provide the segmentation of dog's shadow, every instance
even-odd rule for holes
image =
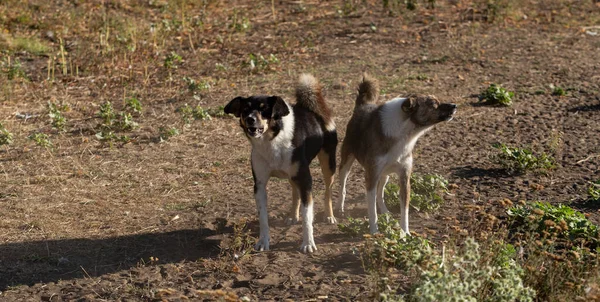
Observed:
[[[503,178],[511,177],[510,176],[505,169],[499,168],[482,168],[470,166],[465,166],[461,167],[451,168],[452,174],[459,178],[470,179],[476,177],[482,177]]]
[[[146,233],[108,238],[94,239],[81,238],[73,239],[46,240],[23,242],[15,242],[0,244],[0,292],[13,285],[31,285],[39,282],[46,283],[75,278],[94,277],[132,268],[140,265],[174,263],[187,260],[192,261],[217,257],[219,253],[220,239],[210,237],[218,234],[213,230],[205,228],[181,230],[163,233]]]

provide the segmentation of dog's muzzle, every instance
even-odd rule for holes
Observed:
[[[443,106],[448,108],[444,108],[447,113],[442,116],[443,121],[449,121],[453,119],[453,117],[457,110],[457,105],[455,104],[444,104]]]
[[[256,127],[248,127],[247,129],[247,133],[252,137],[260,137],[264,132],[264,128]]]

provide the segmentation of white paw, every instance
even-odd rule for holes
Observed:
[[[331,217],[326,217],[326,222],[329,224],[337,224],[337,221],[335,217],[333,216],[329,216]]]
[[[309,241],[308,243],[304,242],[302,244],[300,250],[304,253],[312,253],[316,251],[317,249],[316,245],[315,245],[314,241]]]
[[[256,243],[254,247],[256,251],[268,251],[269,249],[269,241],[268,239],[260,238],[258,242]]]
[[[297,217],[291,218],[293,217],[288,217],[285,222],[287,226],[291,225],[295,225],[294,224],[298,223],[299,219]]]
[[[373,235],[379,232],[378,229],[378,228],[377,224],[373,225],[370,225],[370,234]]]

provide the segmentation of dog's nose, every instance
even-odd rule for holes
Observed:
[[[246,124],[251,125],[255,123],[256,122],[256,118],[252,116],[248,116],[250,117],[246,117]]]
[[[455,104],[450,104],[450,105],[452,109],[456,109],[457,107],[457,105]]]

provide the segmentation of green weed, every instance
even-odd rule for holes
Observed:
[[[231,114],[226,114],[224,111],[224,106],[218,106],[217,108],[213,108],[206,110],[207,114],[211,116],[213,116],[217,118],[234,118],[235,116]]]
[[[514,97],[514,93],[507,90],[495,84],[491,84],[490,86],[479,95],[479,101],[485,101],[486,104],[493,105],[497,105],[508,106],[512,105],[512,98]]]
[[[7,79],[11,81],[20,78],[27,80],[29,80],[22,66],[20,61],[18,59],[12,60],[8,57],[0,62],[0,71],[6,75]]]
[[[564,205],[555,206],[544,202],[536,202],[526,205],[519,205],[512,207],[507,210],[507,214],[511,219],[511,228],[516,229],[522,232],[532,231],[540,235],[545,232],[549,234],[554,234],[560,239],[567,239],[573,242],[579,240],[583,240],[589,244],[592,249],[600,247],[600,243],[598,226],[594,224],[586,218],[584,214]]]
[[[110,127],[114,124],[116,116],[116,114],[113,107],[111,102],[108,101],[101,105],[99,113],[97,114],[102,120],[102,125],[109,127]]]
[[[410,205],[414,207],[416,210],[424,212],[435,212],[444,202],[443,196],[447,191],[448,181],[442,176],[435,174],[429,174],[423,175],[412,173],[410,182],[411,186]],[[400,208],[399,187],[393,179],[386,186],[384,190],[384,200],[389,207],[398,209]]]
[[[269,54],[268,58],[264,58],[261,54],[256,55],[251,53],[250,55],[249,53],[249,60],[247,61],[247,65],[248,65],[251,71],[256,72],[262,71],[270,69],[273,69],[273,65],[275,65],[279,63],[279,59],[273,54]]]
[[[590,182],[590,185],[588,189],[589,200],[593,202],[600,202],[600,180],[596,180],[595,182]],[[0,133],[2,128],[0,123]],[[0,146],[1,144],[1,138],[0,140]]]
[[[68,105],[64,105],[60,106],[52,102],[48,102],[49,114],[49,116],[51,120],[52,127],[58,130],[59,131],[64,131],[65,129],[66,123],[67,121],[62,112],[66,111],[69,109]]]
[[[167,128],[161,127],[160,126],[159,131],[160,140],[163,141],[167,140],[172,137],[176,136],[180,134],[179,130],[177,128],[173,127]]]
[[[24,51],[36,55],[42,55],[47,54],[50,48],[40,40],[33,37],[18,37],[14,39],[13,38],[11,48],[18,51]]]
[[[472,238],[467,238],[462,247],[454,249],[455,254],[444,261],[436,258],[433,265],[423,267],[422,274],[411,295],[411,301],[444,301],[451,297],[453,301],[533,301],[536,293],[533,289],[524,284],[524,270],[515,259],[517,255],[514,247],[500,241],[487,246],[483,250],[481,245]]]
[[[13,134],[8,131],[2,123],[0,123],[0,146],[3,145],[8,145],[12,143],[13,139]]]
[[[556,86],[553,87],[552,95],[555,96],[562,96],[566,95],[566,91],[560,87]]]
[[[141,114],[142,110],[142,105],[140,101],[136,98],[134,97],[132,97],[125,100],[125,104],[126,108],[136,113]]]
[[[187,77],[184,76],[183,79],[187,86],[189,91],[193,93],[200,91],[208,90],[211,88],[211,84],[207,81],[205,80],[198,82],[191,78]]]
[[[534,154],[532,150],[526,148],[510,147],[504,144],[497,144],[493,146],[501,152],[491,157],[497,162],[504,167],[508,172],[522,174],[528,171],[543,170],[549,170],[555,167],[555,162],[552,156],[545,153],[543,153],[539,156]]]
[[[199,105],[194,108],[193,108],[187,104],[183,104],[185,105],[181,107],[178,110],[182,115],[183,122],[187,125],[191,124],[192,120],[211,120],[211,115]]]
[[[563,205],[554,206],[544,202],[536,202],[527,204],[515,206],[508,209],[510,234],[524,256],[520,261],[526,270],[525,282],[537,291],[536,299],[540,301],[555,300],[565,300],[585,301],[587,287],[600,277],[598,270],[600,266],[600,250],[598,226],[590,222],[583,214]]]
[[[53,145],[49,138],[46,134],[42,133],[35,133],[31,135],[28,138],[36,143],[36,145],[46,148],[50,148],[54,146]]]

